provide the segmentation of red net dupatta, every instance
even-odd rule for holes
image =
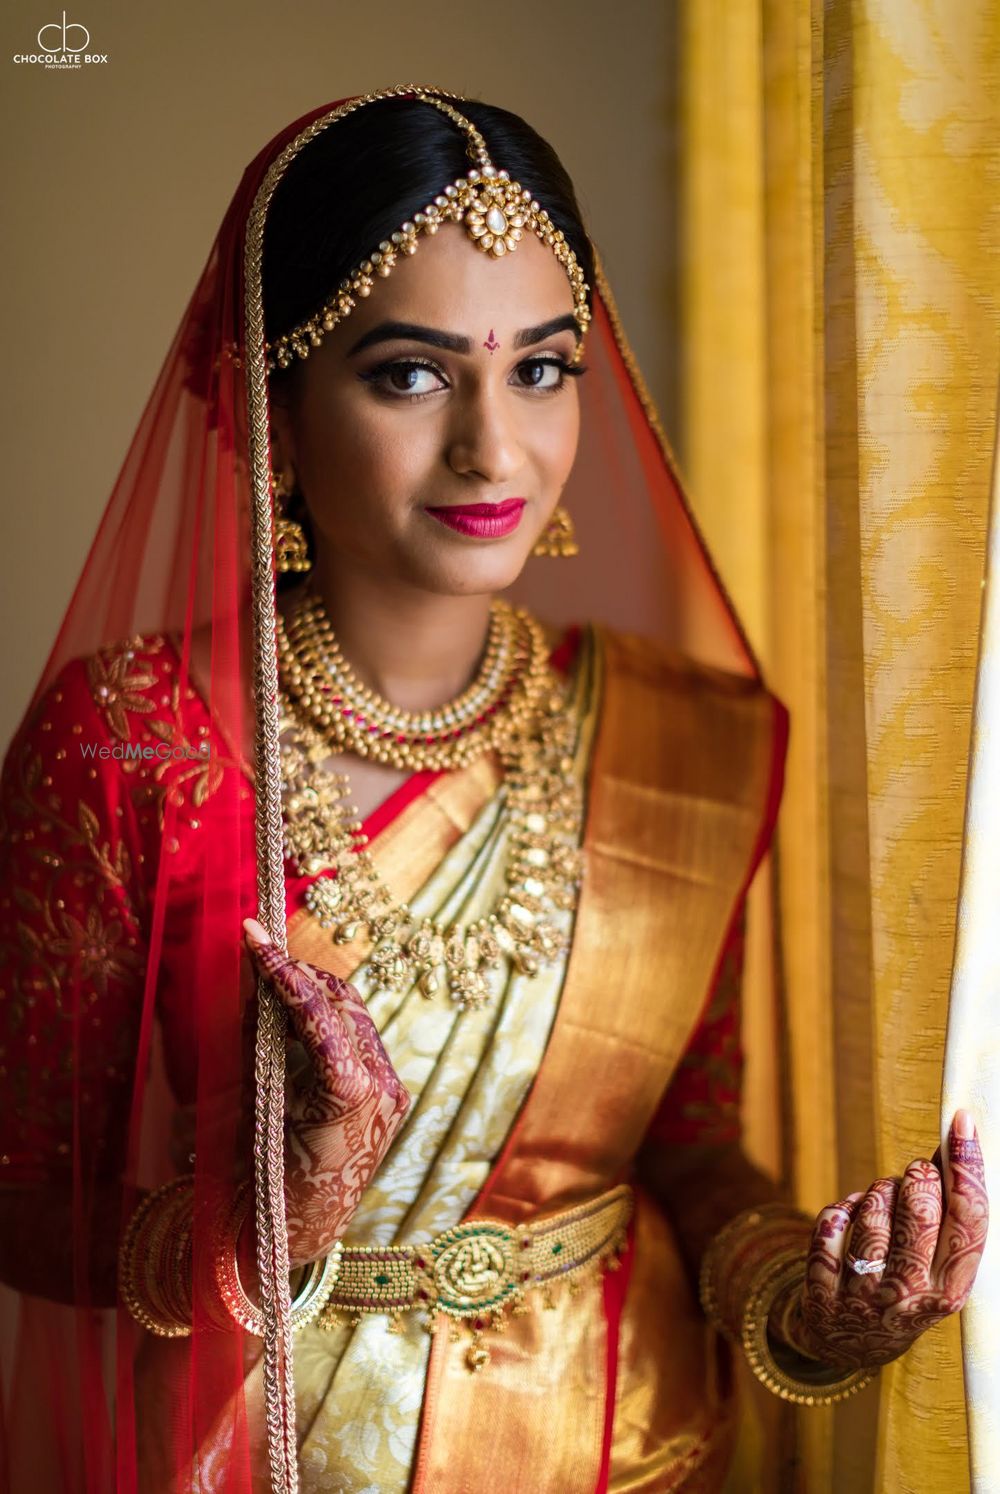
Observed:
[[[264,226],[275,187],[295,154],[357,106],[414,91],[410,86],[317,109],[279,133],[245,170],[140,421],[46,667],[4,764],[0,885],[0,1271],[5,1325],[3,1471],[14,1494],[41,1491],[243,1491],[296,1488],[281,1160],[284,1037],[282,1021],[265,990],[254,993],[242,951],[241,919],[256,914],[281,940],[286,916],[278,767],[268,408],[260,277]],[[577,524],[582,555],[571,566],[533,561],[521,591],[556,626],[586,617],[655,635],[713,664],[752,676],[757,669],[701,543],[602,277],[587,340],[581,453],[564,496]],[[123,1233],[141,1198],[183,1173],[194,1176],[194,1320],[187,1337],[157,1338],[138,1327],[119,1299],[115,1268]],[[255,1178],[266,1323],[263,1363],[248,1373],[261,1348],[203,1308],[196,1284],[211,1262],[213,1209],[250,1175]],[[255,762],[242,761],[241,743],[257,740]]]

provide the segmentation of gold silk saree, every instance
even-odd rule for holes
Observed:
[[[347,1240],[359,1244],[421,1243],[467,1218],[490,1217],[516,1224],[594,1197],[631,1176],[631,1165],[703,1011],[730,927],[773,823],[784,751],[784,715],[774,699],[752,682],[701,668],[635,637],[587,628],[574,665],[573,708],[579,730],[573,771],[587,795],[584,889],[566,956],[540,979],[507,974],[489,1006],[460,1013],[429,1005],[415,986],[404,995],[366,992],[365,962],[351,947],[338,949],[306,908],[289,918],[289,948],[296,956],[334,969],[364,992],[395,1067],[415,1100],[403,1130],[355,1216]],[[427,1334],[412,1315],[393,1333],[384,1313],[333,1330],[313,1325],[299,1336],[295,1363],[302,1488],[428,1492],[436,1489],[631,1490],[719,1488],[734,1429],[727,1356],[701,1317],[669,1225],[650,1195],[641,1194],[620,1271],[510,1319],[481,1373],[470,1373],[461,1335]],[[496,893],[503,866],[502,785],[488,761],[438,779],[372,842],[381,872],[420,915],[478,917]]]

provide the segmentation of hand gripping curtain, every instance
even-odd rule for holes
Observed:
[[[269,143],[245,171],[139,424],[55,644],[4,766],[0,957],[0,1271],[10,1350],[6,1357],[0,1463],[13,1494],[49,1489],[163,1494],[297,1488],[282,1182],[283,1023],[265,987],[255,991],[242,954],[241,919],[256,914],[283,943],[285,914],[275,701],[274,591],[264,335],[261,284],[261,259],[269,202],[290,160],[348,112],[414,92],[412,84],[331,104],[296,121]],[[564,577],[533,560],[518,592],[553,624],[590,619],[660,637],[705,662],[757,679],[758,670],[692,521],[668,450],[601,274],[585,354],[581,450],[564,496],[576,522],[582,553]],[[167,1340],[142,1331],[118,1301],[115,1266],[124,1229],[142,1196],[182,1173],[194,1175],[194,1308],[191,1334]],[[261,1342],[220,1323],[197,1288],[212,1264],[214,1209],[249,1177],[255,1184],[265,1338],[266,1419],[243,1388]],[[207,710],[225,750],[205,759],[190,720]],[[140,671],[129,643],[141,637],[157,659],[155,680]]]
[[[995,908],[1000,862],[1000,777],[997,741],[1000,730],[1000,451],[995,446],[975,698],[972,723],[965,827],[942,1100],[942,1133],[958,1103],[974,1105],[983,1138],[989,1196],[995,1198],[1000,1130],[1000,1044],[996,1016],[1000,979],[1000,955]],[[1000,1252],[994,1230],[988,1238],[974,1293],[963,1314],[962,1343],[969,1440],[970,1488],[977,1494],[986,1494],[1000,1480],[1000,1347],[996,1336],[1000,1318]]]

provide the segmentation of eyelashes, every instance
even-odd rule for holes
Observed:
[[[389,360],[358,376],[364,381],[371,384],[388,398],[416,402],[440,392],[442,387],[447,387],[443,371],[433,360],[409,357]],[[571,365],[562,357],[540,355],[522,360],[513,371],[518,375],[523,369],[554,368],[559,372],[559,380],[552,384],[518,383],[517,387],[529,393],[540,395],[553,395],[566,387],[566,378],[578,378],[588,371],[585,366]],[[424,370],[435,375],[441,382],[436,387],[424,390],[404,389],[389,383],[393,375],[403,376],[417,370]]]

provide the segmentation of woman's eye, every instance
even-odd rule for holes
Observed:
[[[555,389],[561,387],[564,381],[564,374],[569,371],[566,364],[562,360],[536,358],[523,361],[516,369],[517,378],[523,387],[542,390]]]
[[[433,393],[445,386],[440,374],[434,365],[413,361],[399,360],[379,367],[361,377],[394,395],[417,397]]]

